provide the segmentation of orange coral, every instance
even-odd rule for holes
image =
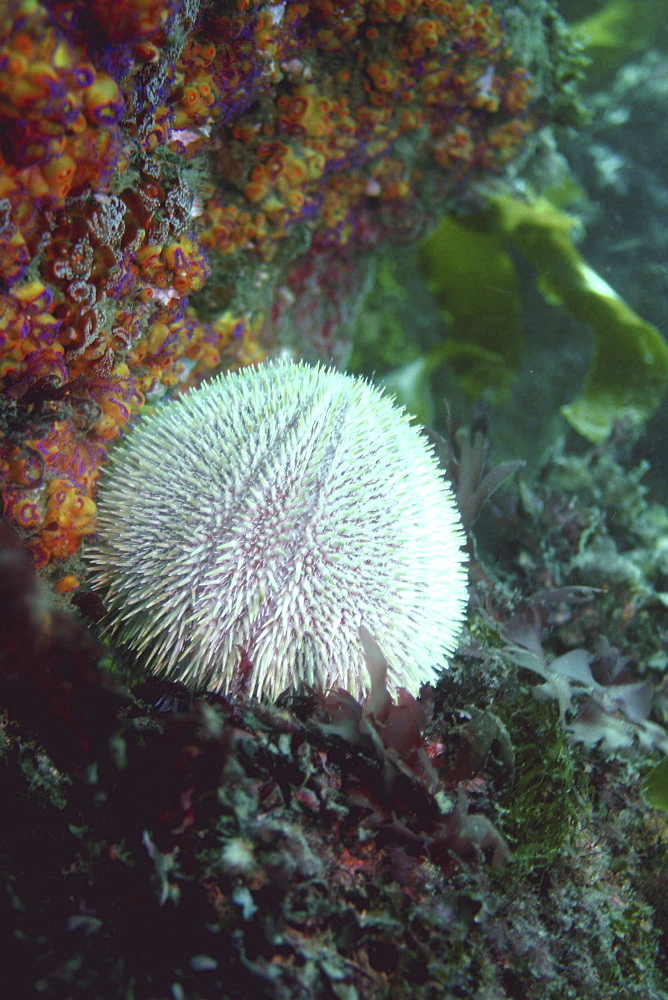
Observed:
[[[172,289],[178,298],[189,294],[202,288],[209,273],[208,262],[196,240],[185,238],[161,246],[145,245],[136,254],[136,262],[146,283],[159,289]]]

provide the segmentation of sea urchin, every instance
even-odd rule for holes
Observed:
[[[111,626],[158,673],[197,687],[234,694],[273,699],[286,689],[343,687],[359,698],[369,689],[369,679],[358,629],[363,624],[381,647],[389,663],[387,686],[391,693],[402,687],[417,695],[421,685],[435,678],[446,654],[452,653],[464,613],[466,589],[462,533],[453,497],[423,436],[391,399],[364,380],[320,367],[281,362],[218,377],[191,393],[158,408],[115,450],[100,491],[98,533],[88,552],[95,587],[104,592]]]

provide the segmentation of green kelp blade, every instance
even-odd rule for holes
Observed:
[[[419,247],[419,258],[427,284],[450,326],[450,335],[437,353],[439,364],[447,361],[465,392],[473,398],[483,397],[490,402],[502,401],[509,395],[522,353],[522,311],[519,284],[513,263],[498,233],[476,226],[474,218],[462,220],[447,215]]]
[[[573,317],[590,325],[596,334],[594,358],[581,392],[573,402],[562,408],[562,415],[581,434],[594,444],[607,438],[616,420],[629,419],[637,426],[647,420],[657,408],[668,383],[668,347],[657,329],[640,318],[586,262],[574,247],[570,237],[575,221],[543,198],[528,203],[506,196],[497,196],[492,201],[497,227],[528,260],[541,278],[538,283],[548,301],[561,304]]]
[[[668,758],[665,758],[649,772],[643,784],[642,788],[644,796],[647,802],[654,808],[668,812]]]
[[[593,362],[580,395],[571,403],[564,406],[561,411],[566,420],[583,436],[595,444],[607,438],[616,420],[629,420],[634,425],[640,425],[648,419],[659,405],[668,381],[668,349],[658,330],[638,317],[599,276],[582,262],[581,268],[583,287],[592,289],[589,321],[597,333]]]
[[[570,26],[571,36],[583,45],[585,52],[593,58],[592,74],[596,75],[602,71],[615,71],[626,61],[639,53],[645,52],[649,47],[664,48],[668,40],[668,32],[666,28],[666,9],[658,0],[609,0],[600,9],[580,20],[573,22]]]

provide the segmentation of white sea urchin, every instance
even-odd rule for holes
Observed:
[[[343,687],[359,698],[368,690],[369,680],[358,630],[362,623],[381,647],[389,663],[387,686],[392,693],[400,686],[417,695],[421,684],[434,679],[454,646],[464,613],[466,590],[462,532],[453,497],[424,438],[391,399],[364,380],[320,367],[281,362],[218,377],[197,390],[157,409],[114,452],[100,492],[97,538],[88,549],[95,587],[105,591],[110,623],[122,641],[141,653],[154,671],[197,687],[270,699],[304,684],[320,688]]]

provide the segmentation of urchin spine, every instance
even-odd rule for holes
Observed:
[[[300,685],[345,687],[359,698],[369,686],[358,628],[363,624],[380,645],[390,664],[388,687],[418,691],[422,683],[435,678],[445,656],[452,653],[465,606],[466,589],[461,530],[453,498],[422,435],[388,397],[367,382],[330,370],[283,362],[219,377],[193,393],[158,408],[116,450],[100,492],[98,537],[88,554],[96,587],[105,593],[111,624],[121,639],[142,654],[152,669],[195,686],[270,698]]]

